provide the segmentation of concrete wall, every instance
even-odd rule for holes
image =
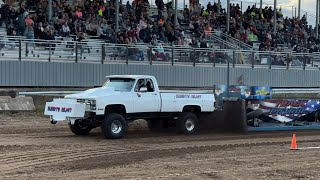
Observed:
[[[72,63],[48,62],[37,62],[27,61],[23,62],[15,61],[0,61],[0,86],[11,87],[85,87],[100,86],[104,81],[105,75],[122,74],[142,74],[153,75],[158,79],[160,86],[175,87],[210,87],[214,84],[227,84],[227,80],[226,75],[227,71],[227,67],[221,67],[177,66],[165,65],[115,64]],[[230,68],[230,84],[238,84],[242,81],[246,85],[282,87],[320,87],[320,70],[291,70],[269,69],[258,68],[254,69],[250,68]]]

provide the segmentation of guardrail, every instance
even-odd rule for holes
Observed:
[[[201,48],[193,48],[189,46],[180,46],[176,45],[172,46],[152,46],[146,43],[128,44],[114,44],[106,43],[102,40],[98,39],[89,39],[83,42],[70,41],[66,41],[62,39],[52,40],[38,40],[8,37],[5,39],[0,40],[0,60],[35,61],[58,62],[70,62],[77,63],[81,62],[92,63],[117,63],[134,64],[138,63],[151,64],[183,65],[198,66],[226,67],[231,64],[231,67],[248,68],[290,69],[318,69],[320,62],[320,53],[305,53],[283,52],[273,52],[246,50],[229,49]]]

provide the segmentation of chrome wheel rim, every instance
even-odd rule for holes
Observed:
[[[115,120],[113,123],[112,121],[111,128],[112,133],[116,134],[120,133],[122,129],[122,125],[120,121],[119,120]]]
[[[194,129],[195,125],[193,120],[191,119],[187,119],[185,123],[186,130],[188,131],[192,131]]]

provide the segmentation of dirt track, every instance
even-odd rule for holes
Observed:
[[[320,175],[320,149],[314,149],[295,151],[289,151],[291,132],[235,134],[203,134],[191,136],[177,135],[173,132],[165,133],[151,133],[146,130],[144,122],[129,125],[129,131],[125,138],[120,140],[105,140],[100,133],[100,128],[95,129],[87,136],[75,136],[69,130],[66,123],[51,125],[47,119],[33,114],[20,114],[6,115],[0,114],[0,179],[6,178],[11,179],[160,179],[284,179],[319,179]],[[297,132],[298,146],[320,146],[320,132]]]

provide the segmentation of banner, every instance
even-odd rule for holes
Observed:
[[[268,86],[240,86],[230,85],[229,88],[229,97],[236,97],[241,98],[247,100],[256,100],[271,99],[272,97],[272,88]],[[217,102],[218,100],[218,105],[222,105],[222,99],[223,97],[227,97],[227,85],[214,85],[214,91],[216,96]]]
[[[267,116],[275,120],[282,122],[290,122],[296,120],[301,120],[314,121],[315,117],[315,113],[315,112],[320,110],[320,99],[304,100],[277,100],[274,99],[270,100],[253,100],[249,101],[248,106],[249,107],[253,109],[257,109],[259,108],[263,110],[266,116]],[[313,113],[314,115],[312,115],[312,119],[307,119],[303,117],[311,113]]]

